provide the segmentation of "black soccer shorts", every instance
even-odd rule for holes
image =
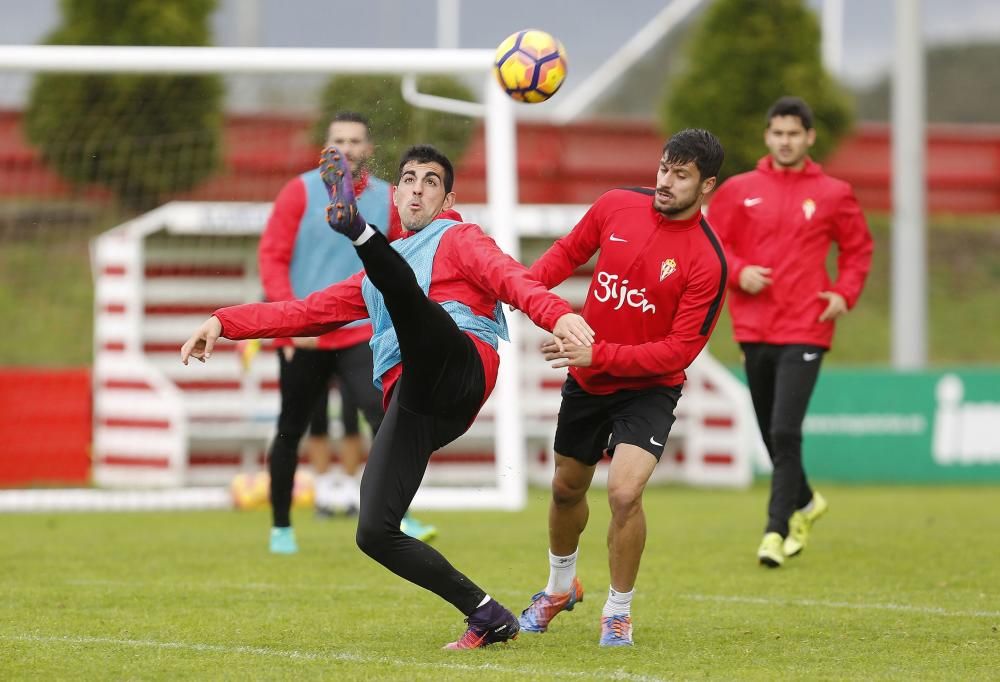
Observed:
[[[624,390],[606,395],[587,394],[570,375],[562,387],[562,401],[558,417],[554,446],[557,453],[577,460],[587,465],[596,465],[605,452],[612,457],[617,445],[622,443],[636,446],[649,452],[658,460],[662,456],[668,435],[675,420],[674,411],[681,394],[681,386],[652,388],[637,390]]]

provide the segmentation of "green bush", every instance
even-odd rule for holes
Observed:
[[[222,83],[218,76],[109,75],[76,74],[41,74],[34,82],[24,120],[28,139],[39,148],[44,159],[66,179],[76,184],[98,183],[112,190],[125,204],[140,209],[155,206],[163,195],[191,188],[214,171],[221,159]],[[215,0],[61,0],[63,23],[45,42],[56,45],[137,45],[204,46],[210,43],[208,20],[215,8]]]
[[[817,140],[812,152],[813,158],[822,159],[851,127],[852,117],[849,97],[824,69],[820,56],[820,29],[815,15],[802,0],[717,0],[707,11],[686,45],[686,64],[671,82],[661,108],[661,123],[666,133],[689,127],[706,128],[718,135],[726,150],[723,177],[750,170],[766,151],[763,142],[766,110],[782,95],[796,95],[806,100],[814,111]]]
[[[475,120],[463,116],[416,108],[407,103],[401,95],[401,77],[388,75],[363,76],[345,75],[332,77],[321,95],[320,114],[313,135],[319,146],[324,142],[329,122],[338,111],[348,110],[363,114],[369,118],[373,143],[377,149],[370,163],[372,173],[393,182],[396,177],[398,160],[405,149],[411,145],[425,143],[432,144],[444,153],[457,165],[465,150],[476,124]],[[461,82],[450,76],[426,76],[418,79],[418,88],[421,93],[473,102],[474,96]]]

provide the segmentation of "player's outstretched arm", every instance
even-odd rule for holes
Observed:
[[[181,362],[187,366],[189,358],[193,357],[204,363],[211,355],[215,343],[222,333],[222,325],[219,319],[213,315],[200,325],[197,329],[181,348]]]

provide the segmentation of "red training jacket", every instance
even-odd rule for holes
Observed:
[[[258,253],[258,265],[265,298],[269,301],[284,301],[296,298],[291,283],[289,272],[301,220],[306,209],[307,193],[301,177],[296,176],[284,185],[275,200],[265,229],[261,236]],[[318,339],[318,349],[336,349],[350,347],[369,340],[372,334],[371,324],[367,324],[325,334]],[[390,241],[401,237],[403,232],[397,210],[391,203],[390,195],[389,217],[390,221],[388,237]],[[364,172],[354,184],[355,195],[360,196],[368,185],[368,173]],[[277,347],[292,345],[292,339],[276,339],[273,345]],[[345,241],[345,249],[351,247]]]
[[[492,317],[497,300],[513,305],[527,314],[536,325],[550,332],[560,316],[572,312],[572,308],[562,299],[548,291],[530,276],[527,269],[502,251],[478,225],[466,223],[449,228],[442,236],[434,259],[428,296],[436,302],[457,301],[470,307],[475,314]],[[369,316],[360,290],[364,275],[364,271],[302,299],[267,303],[252,303],[218,309],[214,314],[222,322],[223,336],[231,340],[319,335],[333,330],[346,323]],[[491,346],[470,334],[482,359],[486,381],[485,402],[495,386],[499,364],[499,354]],[[402,370],[397,364],[383,375],[384,404],[388,404],[392,389]],[[438,217],[461,220],[461,216],[455,211],[446,211]]]
[[[753,171],[733,176],[721,185],[712,198],[708,213],[724,244],[729,262],[730,309],[736,341],[777,344],[806,344],[830,348],[834,332],[834,321],[817,322],[828,302],[817,295],[822,291],[834,291],[842,295],[851,309],[861,294],[870,265],[873,245],[867,225],[849,184],[826,175],[818,164],[808,159],[802,171],[775,170],[769,156],[763,157]],[[772,284],[754,296],[739,289],[739,273],[746,265],[759,265],[772,268]],[[825,264],[833,241],[838,244],[837,279],[832,283]]]
[[[705,346],[721,311],[725,295],[726,265],[723,249],[711,227],[699,213],[687,220],[669,220],[653,208],[652,188],[611,190],[598,199],[569,234],[555,242],[531,267],[531,274],[549,289],[558,284],[600,250],[582,314],[596,332],[591,366],[586,368],[570,367],[570,372],[583,389],[592,394],[609,394],[620,390],[682,385],[686,376],[684,371]]]

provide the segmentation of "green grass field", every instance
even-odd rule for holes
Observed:
[[[598,648],[598,619],[608,585],[604,540],[608,514],[602,490],[593,490],[591,523],[582,545],[579,572],[588,596],[573,612],[560,615],[546,635],[524,634],[514,643],[470,652],[444,652],[439,648],[463,631],[462,617],[449,605],[388,573],[355,549],[351,520],[315,521],[307,511],[297,513],[300,555],[276,558],[265,551],[269,518],[265,512],[105,513],[6,515],[0,557],[0,679],[204,679],[453,680],[862,679],[1000,679],[1000,487],[822,487],[832,505],[806,551],[777,571],[758,567],[754,555],[762,530],[766,488],[758,486],[746,492],[652,489],[645,500],[650,531],[633,610],[636,646],[625,651]],[[511,610],[520,610],[547,579],[545,491],[532,489],[526,512],[422,513],[443,531],[435,546]]]

